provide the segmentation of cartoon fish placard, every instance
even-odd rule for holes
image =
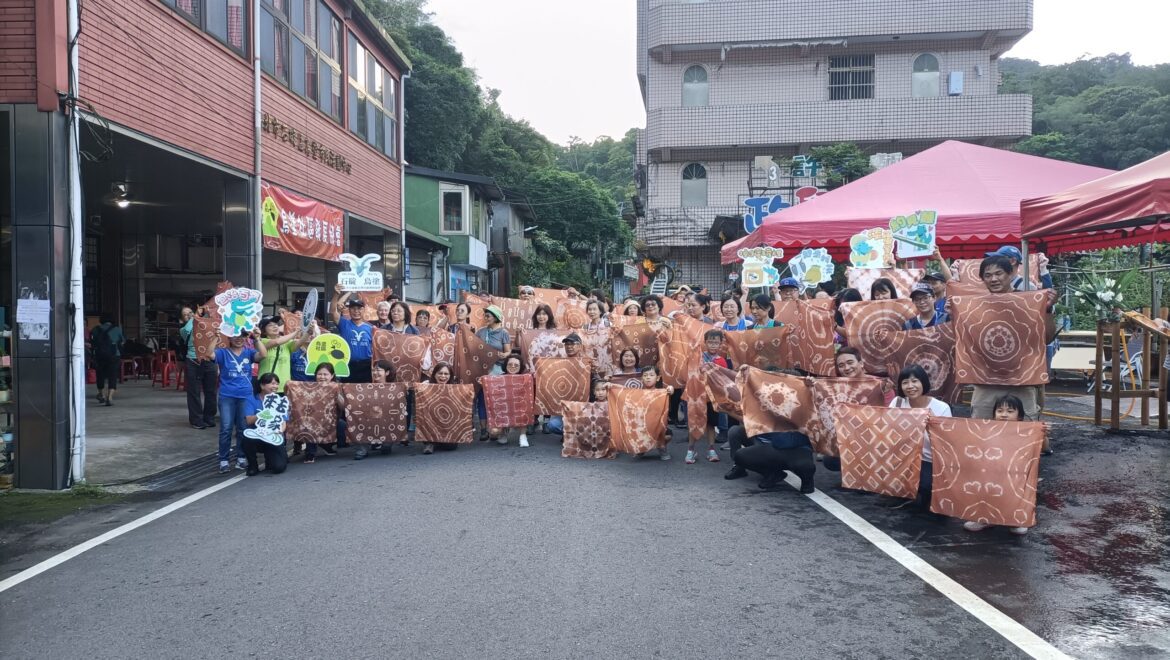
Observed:
[[[314,376],[318,367],[324,363],[332,364],[336,377],[340,378],[349,377],[350,347],[341,336],[330,333],[320,335],[311,341],[307,349],[306,375]]]
[[[908,259],[932,256],[935,250],[937,229],[937,212],[932,210],[920,210],[912,214],[891,218],[889,227],[896,244],[897,255],[901,259]]]
[[[231,337],[249,333],[255,330],[259,323],[262,315],[262,292],[252,289],[237,287],[221,292],[214,297],[214,301],[221,319],[219,330],[221,334]]]
[[[893,238],[890,229],[878,227],[866,230],[851,237],[850,244],[851,248],[850,263],[857,268],[888,268],[893,266]]]
[[[806,248],[788,262],[792,276],[803,284],[805,288],[815,288],[818,284],[832,280],[835,268],[827,249],[823,248]]]

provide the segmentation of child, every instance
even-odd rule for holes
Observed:
[[[220,425],[218,444],[219,474],[231,471],[229,460],[233,428],[235,432],[237,455],[236,468],[244,470],[248,465],[243,453],[243,432],[247,426],[245,419],[245,405],[254,393],[252,382],[252,366],[267,355],[264,343],[257,341],[255,349],[245,347],[246,334],[241,334],[230,338],[228,348],[216,348],[215,360],[219,370],[219,403]]]
[[[668,397],[674,393],[674,387],[664,385],[660,377],[657,366],[650,365],[642,369],[641,373],[641,377],[643,389],[665,389]],[[661,442],[661,446],[658,448],[660,460],[665,461],[671,460],[668,450],[668,445],[671,439],[671,433],[668,427],[666,428]],[[646,454],[639,454],[635,458],[642,458]]]
[[[519,354],[511,354],[505,359],[504,368],[504,375],[517,375],[522,373],[523,364]],[[508,441],[508,434],[513,429],[507,428],[489,428],[489,436],[495,440],[500,445],[506,445]],[[520,428],[519,439],[519,447],[524,448],[530,447],[528,441],[525,428]]]
[[[375,384],[384,384],[393,382],[394,378],[394,368],[388,361],[380,360],[374,363],[371,370],[371,382]],[[362,460],[367,457],[370,451],[386,453],[390,453],[391,448],[386,446],[382,443],[363,443],[358,445],[357,449],[354,456],[354,460]]]
[[[438,363],[433,369],[430,377],[429,382],[441,385],[458,384],[458,381],[451,366],[445,363]],[[436,448],[447,451],[458,449],[458,443],[448,443],[428,442],[424,444],[423,454],[432,454]]]
[[[243,447],[247,463],[246,476],[254,476],[259,474],[257,451],[263,452],[265,459],[265,468],[273,474],[279,474],[285,471],[287,464],[287,450],[284,444],[276,445],[257,439],[245,437]],[[260,414],[264,407],[263,399],[270,394],[279,394],[282,383],[276,374],[269,372],[261,375],[257,382],[254,395],[247,402],[245,410],[245,420],[249,428],[255,428]],[[282,428],[288,417],[287,399],[284,399],[284,411],[280,424]]]
[[[1025,421],[1025,409],[1021,400],[1013,395],[1002,395],[993,402],[994,417],[995,421]],[[993,525],[975,521],[966,521],[963,526],[966,531],[973,532],[979,532]],[[1013,534],[1021,536],[1027,534],[1029,527],[1010,527],[1009,531]],[[1047,435],[1045,440],[1047,444]]]
[[[332,443],[309,443],[305,450],[304,464],[314,464],[318,448],[329,456],[335,456],[337,453],[336,449],[338,442]],[[336,377],[332,363],[320,363],[315,372],[315,378],[317,383],[325,383],[334,382]],[[344,401],[339,391],[336,402],[338,409],[338,417],[336,431],[336,438],[339,442],[344,437],[345,429],[343,415]]]
[[[729,424],[729,419],[725,413],[716,413],[708,403],[708,417],[707,428],[701,439],[706,440],[709,446],[707,457],[708,462],[720,462],[716,449],[716,436],[725,438]],[[701,360],[705,363],[712,363],[725,368],[731,369],[731,361],[722,355],[724,349],[723,344],[725,335],[721,330],[713,329],[707,331],[704,335],[704,349]],[[695,464],[697,457],[696,448],[700,440],[696,439],[688,439],[688,449],[685,460],[686,464]]]

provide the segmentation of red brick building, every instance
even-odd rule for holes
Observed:
[[[402,78],[411,65],[393,41],[374,23],[358,0],[241,0],[87,0],[80,5],[76,102],[69,98],[68,3],[64,0],[0,0],[0,293],[0,324],[14,330],[1,349],[12,367],[0,376],[10,393],[4,411],[12,428],[16,482],[23,487],[62,488],[69,483],[70,427],[70,339],[74,332],[69,285],[70,264],[80,259],[84,273],[82,303],[89,326],[100,313],[114,315],[130,340],[162,349],[177,336],[179,306],[201,300],[222,280],[263,289],[268,307],[296,305],[308,289],[330,286],[339,270],[337,252],[379,253],[388,284],[400,282],[402,234]],[[82,250],[71,250],[68,126],[75,115],[79,130]],[[275,234],[262,239],[257,194],[262,181],[266,196],[296,204],[296,212],[283,208]],[[13,323],[20,300],[49,299],[51,313],[45,325]],[[253,55],[261,59],[260,119],[257,123]]]

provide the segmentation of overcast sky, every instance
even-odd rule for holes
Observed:
[[[635,73],[635,0],[593,0],[584,3],[561,0],[427,0],[435,22],[450,35],[484,85],[502,90],[500,104],[509,115],[526,120],[555,142],[566,143],[571,135],[590,141],[600,135],[622,136],[627,129],[644,125],[644,114]],[[1169,0],[1034,0],[1034,29],[1008,55],[1052,64],[1116,52],[1130,52],[1137,64],[1152,64],[1170,61],[1166,31],[1170,7]]]

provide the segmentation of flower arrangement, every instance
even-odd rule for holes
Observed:
[[[1123,292],[1140,273],[1135,269],[1126,273],[1117,279],[1100,274],[1092,273],[1085,274],[1076,282],[1069,285],[1076,298],[1093,306],[1099,321],[1105,321],[1116,322],[1120,321],[1124,302]]]

